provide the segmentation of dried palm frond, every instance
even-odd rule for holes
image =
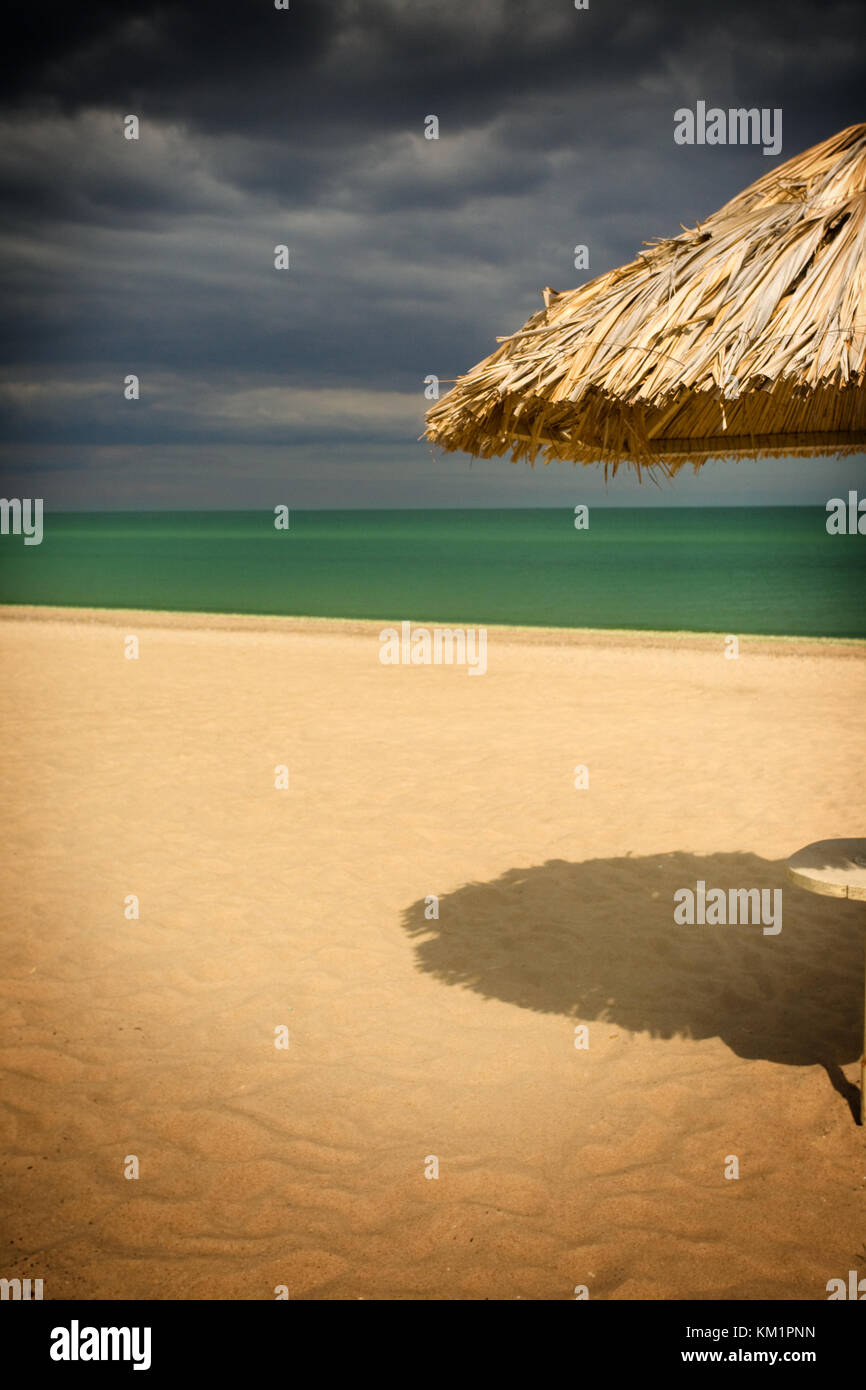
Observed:
[[[769,172],[696,228],[649,244],[632,262],[571,291],[545,297],[549,304],[463,377],[427,413],[426,437],[441,447],[487,457],[511,452],[513,459],[564,459],[616,468],[622,462],[674,472],[689,461],[697,468],[709,458],[856,453],[866,448],[866,123],[849,128]]]

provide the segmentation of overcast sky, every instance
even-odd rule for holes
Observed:
[[[632,258],[644,241],[693,225],[776,164],[866,116],[861,1],[590,0],[585,12],[568,0],[296,0],[283,12],[270,0],[66,4],[52,13],[30,1],[10,7],[1,117],[3,315],[0,319],[0,486],[5,496],[42,496],[48,508],[563,505],[582,500],[652,504],[816,501],[866,482],[866,459],[717,463],[658,489],[564,464],[536,467],[436,453],[422,441],[425,376],[454,379],[541,306],[541,287],[567,289]],[[776,158],[755,147],[675,145],[674,110],[700,101],[783,109],[783,146]],[[141,377],[141,400],[125,401],[122,385],[128,372]],[[590,270],[573,269],[575,244],[589,247]],[[290,247],[290,270],[273,269],[277,243]],[[140,117],[140,140],[124,140],[123,119]],[[425,116],[438,117],[440,139],[424,139]]]

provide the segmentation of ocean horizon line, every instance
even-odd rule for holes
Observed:
[[[569,512],[576,504],[570,502],[544,505],[509,504],[493,505],[442,505],[438,504],[395,506],[297,506],[282,502],[248,506],[192,507],[188,506],[132,507],[70,507],[46,508],[46,512],[54,516],[105,515],[190,515],[249,514],[272,511],[277,506],[288,506],[292,513],[415,513],[438,512],[457,513],[476,512]],[[787,503],[770,502],[726,503],[673,502],[669,504],[613,503],[591,501],[584,504],[591,510],[653,512],[668,510],[685,511],[826,510],[826,501]]]

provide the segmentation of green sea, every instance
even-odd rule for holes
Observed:
[[[293,511],[288,530],[276,530],[271,511],[45,513],[42,545],[25,546],[21,535],[0,537],[0,603],[367,618],[467,625],[498,624],[866,638],[866,536],[827,534],[824,508],[591,508],[588,529],[576,530],[570,509]]]

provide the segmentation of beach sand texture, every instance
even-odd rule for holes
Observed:
[[[580,1284],[600,1299],[826,1298],[826,1281],[866,1267],[866,1138],[852,1116],[862,1033],[864,908],[806,894],[785,881],[784,859],[809,841],[864,833],[862,733],[866,672],[862,646],[742,640],[739,660],[725,660],[723,638],[490,631],[484,677],[453,667],[382,667],[377,624],[6,610],[0,623],[4,871],[2,887],[2,1276],[43,1277],[45,1298],[272,1299],[279,1284],[294,1298],[569,1299]],[[709,887],[783,889],[783,930],[675,925],[672,894],[701,880]],[[140,659],[124,659],[125,635],[139,635]],[[274,789],[276,765],[289,767],[289,790]],[[140,920],[124,918],[127,895],[139,896]],[[573,787],[576,764],[588,767],[589,788]],[[123,1178],[128,1155],[141,1164],[137,1181]],[[425,918],[425,899],[436,894],[439,920]],[[578,1025],[588,1024],[588,1049],[574,1047]],[[274,1047],[279,1025],[289,1028],[289,1048]],[[739,1159],[739,1179],[724,1178],[731,1154]]]

